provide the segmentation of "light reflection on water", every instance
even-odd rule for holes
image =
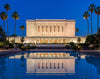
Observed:
[[[7,57],[0,58],[0,79],[56,79],[54,78],[61,79],[92,79],[100,79],[100,58],[98,58],[91,56],[83,55],[77,52],[25,52],[23,53]]]

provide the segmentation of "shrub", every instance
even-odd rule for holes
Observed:
[[[100,44],[99,39],[100,39],[99,35],[95,34],[91,35],[88,35],[85,42],[87,44]]]
[[[0,43],[0,48],[9,48],[9,41],[3,41],[1,42]]]
[[[18,47],[22,50],[26,50],[35,49],[37,47],[35,46],[30,46],[29,44],[26,46],[22,45],[24,44],[19,44],[19,46]]]
[[[74,45],[72,48],[72,50],[76,51],[80,51],[81,48],[82,50],[82,46],[78,45],[79,46]]]
[[[9,46],[9,48],[14,48],[13,44],[10,43]]]
[[[0,48],[3,48],[4,44],[5,46],[4,42],[0,42]]]
[[[22,49],[20,48],[25,45],[22,44],[18,44],[18,48]]]
[[[65,45],[65,48],[70,49],[71,48],[70,45]]]
[[[75,45],[74,42],[72,42],[69,43],[71,46],[72,47]]]
[[[25,46],[21,46],[21,48],[19,48],[23,51],[27,49],[26,48]]]

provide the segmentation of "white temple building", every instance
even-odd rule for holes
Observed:
[[[72,42],[77,43],[78,37],[75,36],[75,20],[58,19],[37,19],[35,20],[26,20],[26,35],[24,43],[68,43]],[[20,41],[20,37],[16,37],[16,38],[15,42],[18,43],[22,42]],[[80,37],[81,39],[81,41],[79,42],[84,43],[86,38],[86,37]],[[14,38],[10,37],[10,41],[14,40],[12,39]]]

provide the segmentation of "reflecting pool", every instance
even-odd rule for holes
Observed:
[[[23,52],[20,54],[18,54],[5,57],[0,57],[0,79],[100,79],[100,58],[98,57],[94,57],[92,54],[92,56],[85,54],[84,55],[78,52]]]

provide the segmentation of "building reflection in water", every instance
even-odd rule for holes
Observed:
[[[27,73],[75,73],[75,59],[27,59]]]
[[[68,54],[66,53],[31,53],[29,57],[28,57],[26,61],[27,63],[27,73],[75,73],[75,58],[69,55],[69,52]]]
[[[12,70],[13,72],[10,71],[7,72],[10,73],[14,75],[17,75],[15,74],[17,73],[18,76],[21,77],[25,77],[22,79],[26,79],[30,76],[32,76],[32,78],[38,75],[38,76],[45,75],[45,76],[50,75],[50,76],[55,75],[55,76],[57,75],[61,76],[62,74],[68,78],[69,76],[74,78],[75,79],[100,79],[99,75],[100,73],[100,58],[90,57],[92,56],[83,55],[77,52],[68,52],[70,53],[62,52],[47,52],[49,53],[45,52],[27,52],[25,53],[13,56],[10,56],[9,59],[9,65],[11,66],[6,65],[9,70]],[[16,71],[13,70],[16,68],[18,69],[18,71],[15,73],[12,73]],[[8,78],[11,79],[13,78]],[[26,76],[23,76],[23,75],[24,75]]]
[[[24,56],[24,57],[26,60],[26,66],[27,72],[26,70],[27,74],[42,73],[71,73],[69,74],[73,73],[74,75],[75,71],[75,57],[74,56],[70,56],[70,54],[69,53],[61,52],[63,53],[58,52],[60,53],[53,53],[55,52],[49,53],[51,52],[46,53],[40,52],[42,53],[38,52],[36,53],[32,53],[28,54],[28,53],[24,55],[21,56],[22,55],[16,55],[15,58],[21,58],[21,61],[23,56]],[[13,56],[9,57],[12,58],[13,58]]]

